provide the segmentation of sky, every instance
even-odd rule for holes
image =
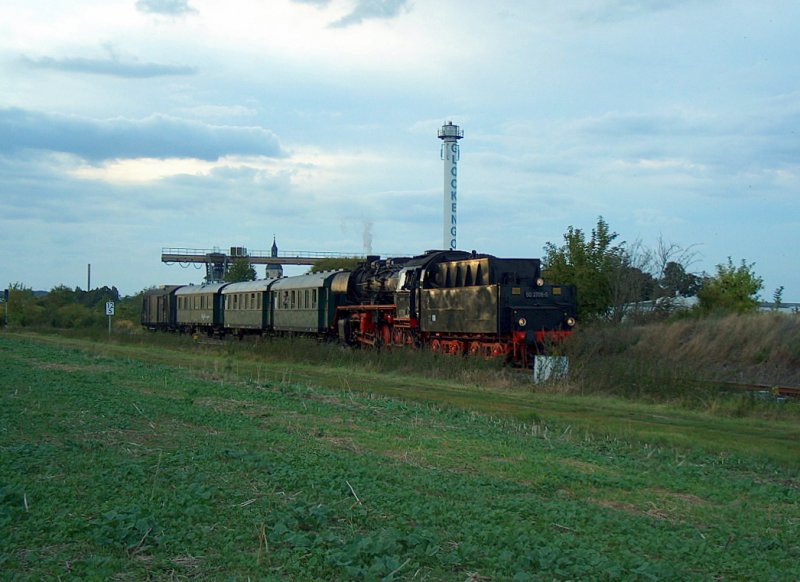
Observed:
[[[160,284],[201,283],[204,270],[160,262],[163,247],[269,250],[275,237],[280,250],[409,255],[442,246],[443,167],[437,130],[448,120],[464,129],[458,173],[458,248],[509,257],[542,257],[546,242],[560,244],[570,225],[590,233],[600,215],[629,246],[654,250],[660,241],[690,251],[689,271],[714,273],[717,264],[746,261],[765,282],[760,296],[768,302],[782,285],[784,301],[800,301],[800,33],[800,4],[795,0],[515,0],[3,0],[0,4],[0,174],[0,282],[47,290],[59,285],[86,288],[89,263],[93,286],[116,286],[124,296]]]

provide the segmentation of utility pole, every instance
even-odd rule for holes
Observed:
[[[4,319],[4,325],[7,326],[8,324],[8,307],[10,296],[10,288],[9,290],[8,288],[4,290],[3,298],[4,296],[4,307],[5,305],[4,312],[5,310]]]

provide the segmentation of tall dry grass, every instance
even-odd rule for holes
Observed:
[[[767,385],[800,386],[800,317],[775,312],[696,319],[688,318],[672,321],[642,325],[593,326],[585,327],[575,334],[566,347],[571,362],[574,384],[583,392],[600,392],[629,397],[641,397],[655,399],[706,399],[715,391],[730,390],[729,382]]]

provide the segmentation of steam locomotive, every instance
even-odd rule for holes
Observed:
[[[347,345],[379,347],[410,346],[426,348],[439,353],[500,357],[522,367],[532,364],[533,356],[570,334],[576,322],[576,289],[570,285],[546,285],[541,276],[540,259],[509,259],[461,251],[429,251],[421,256],[384,259],[372,256],[351,271],[333,271],[245,282],[161,287],[147,291],[143,298],[142,325],[149,328],[220,336],[258,334],[306,334],[340,341]]]

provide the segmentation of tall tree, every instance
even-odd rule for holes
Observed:
[[[668,261],[664,267],[662,276],[659,282],[659,285],[665,297],[688,297],[696,295],[702,284],[702,278],[691,273],[687,273],[683,265],[674,261]]]
[[[610,318],[614,302],[615,288],[620,273],[632,266],[623,246],[613,242],[618,238],[618,234],[611,231],[608,223],[600,216],[588,239],[582,230],[569,226],[564,236],[564,243],[559,246],[550,242],[545,244],[544,269],[546,279],[555,283],[576,285],[578,292],[578,316],[584,320]]]
[[[224,277],[224,282],[234,282],[251,281],[256,279],[256,271],[245,256],[244,258],[239,258],[228,264]]]
[[[754,311],[759,305],[758,294],[763,287],[763,279],[756,275],[753,269],[754,263],[747,264],[744,259],[737,268],[729,256],[727,265],[718,264],[716,275],[706,280],[697,294],[699,301],[699,309],[705,313],[742,313]]]

